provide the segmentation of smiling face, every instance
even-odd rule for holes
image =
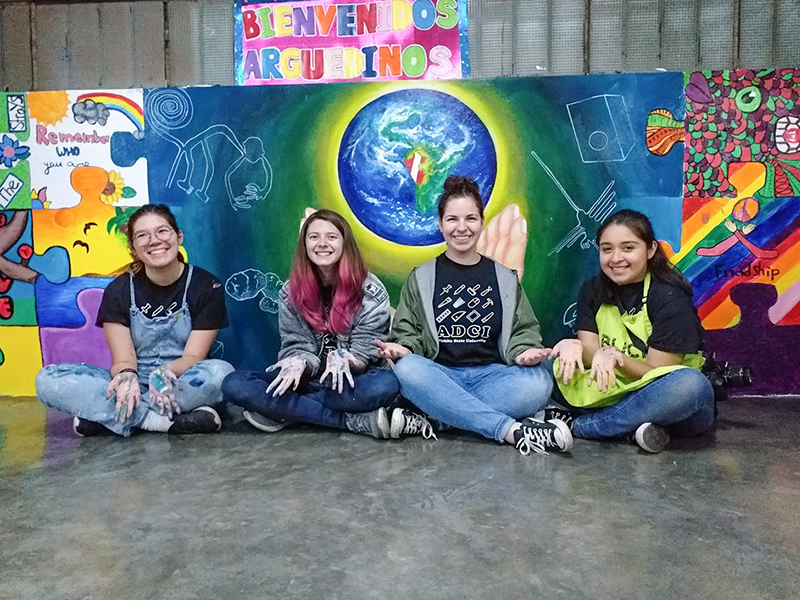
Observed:
[[[447,246],[446,254],[454,261],[471,263],[478,258],[477,246],[483,227],[483,220],[481,216],[475,199],[470,196],[458,196],[448,200],[443,216],[438,222]]]
[[[310,223],[306,231],[305,240],[306,250],[309,260],[320,269],[324,276],[329,276],[334,272],[342,255],[343,247],[343,236],[334,224],[324,219],[317,219]]]
[[[137,219],[134,225],[131,237],[135,254],[138,259],[142,261],[147,269],[162,269],[173,266],[178,259],[179,248],[183,241],[183,234],[175,230],[166,219],[156,214],[151,213],[144,215]]]
[[[612,224],[605,228],[599,240],[599,253],[601,270],[616,284],[621,285],[643,281],[647,272],[648,260],[654,256],[657,246],[655,241],[649,246],[641,239],[627,226],[618,224]]]

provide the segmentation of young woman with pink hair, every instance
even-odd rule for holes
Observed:
[[[399,398],[399,383],[391,370],[382,365],[376,341],[388,339],[390,320],[389,295],[380,280],[368,271],[349,226],[342,216],[330,210],[321,210],[310,215],[302,226],[288,282],[280,292],[279,323],[281,345],[277,362],[264,372],[234,372],[223,381],[223,395],[227,401],[244,408],[243,417],[257,429],[271,433],[297,422],[315,424],[369,435],[381,439],[432,430],[425,419],[401,408],[387,411]]]

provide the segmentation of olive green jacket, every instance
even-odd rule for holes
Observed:
[[[400,301],[393,320],[392,340],[406,347],[416,354],[435,359],[439,351],[439,344],[433,310],[433,303],[436,274],[436,258],[412,270],[401,292]],[[515,272],[494,261],[502,309],[502,324],[498,344],[501,358],[508,364],[515,364],[516,357],[527,348],[542,348],[542,340],[539,324],[528,299],[520,284]]]

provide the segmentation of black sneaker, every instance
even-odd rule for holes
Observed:
[[[247,422],[257,429],[267,433],[274,433],[283,429],[294,422],[286,420],[274,420],[259,413],[243,410],[242,415]]]
[[[633,436],[634,441],[644,450],[650,453],[658,453],[662,451],[670,441],[669,433],[662,427],[649,422],[643,424],[638,427]]]
[[[527,455],[531,452],[547,454],[547,450],[555,450],[559,452],[568,452],[573,447],[573,439],[569,427],[562,421],[554,419],[547,423],[543,423],[530,419],[525,419],[521,427],[514,433],[515,446],[521,454]]]
[[[73,430],[75,434],[81,437],[87,437],[113,435],[113,432],[101,424],[77,417],[73,417]]]
[[[213,433],[219,431],[222,426],[222,421],[217,411],[210,407],[206,406],[202,406],[190,412],[178,414],[174,416],[172,425],[167,432],[173,434],[186,434]]]
[[[388,439],[390,434],[390,427],[386,409],[383,407],[369,413],[345,413],[345,423],[348,430],[352,432],[370,435],[378,439]]]
[[[547,407],[534,415],[533,420],[544,422],[548,422],[555,419],[559,420],[566,424],[571,432],[574,419],[573,413],[561,407],[551,406],[552,407]]]
[[[421,414],[416,413],[409,409],[395,408],[392,413],[390,428],[390,434],[392,439],[398,439],[403,435],[413,435],[420,434],[426,439],[435,438],[433,439],[438,440],[432,425],[428,419]]]

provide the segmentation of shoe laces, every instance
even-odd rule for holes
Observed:
[[[549,416],[547,420],[556,419],[560,420],[566,424],[567,426],[571,428],[571,424],[574,418],[572,414],[564,410],[557,408],[550,408],[549,411]]]
[[[525,425],[522,427],[523,433],[523,437],[531,446],[540,448],[541,452],[547,454],[545,450],[547,448],[559,447],[554,437],[555,427],[551,425],[540,424],[538,425]]]
[[[369,414],[355,413],[347,413],[345,418],[346,422],[346,425],[350,431],[357,433],[372,433],[372,426]]]
[[[548,454],[545,450],[543,446],[534,441],[529,439],[526,432],[524,430],[521,436],[520,436],[515,445],[516,449],[524,456],[529,455],[531,451],[537,454]]]
[[[413,435],[420,433],[424,439],[428,439],[432,438],[438,441],[438,439],[431,424],[427,418],[419,414],[408,411],[404,414],[405,422],[403,433],[407,435]]]

